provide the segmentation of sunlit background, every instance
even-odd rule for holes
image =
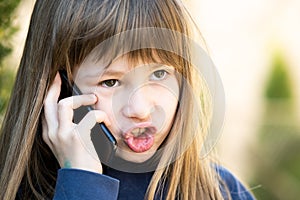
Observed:
[[[300,196],[300,111],[299,95],[300,91],[300,47],[300,0],[230,0],[226,1],[216,0],[189,0],[187,4],[200,29],[207,44],[208,50],[221,76],[225,90],[226,98],[226,117],[221,138],[217,147],[221,163],[246,183],[258,199],[289,199],[294,200]],[[5,58],[1,65],[0,72],[1,79],[0,84],[1,93],[0,105],[2,114],[9,91],[7,87],[11,86],[11,78],[16,70],[23,48],[32,8],[34,4],[34,0],[22,0],[13,16],[12,25],[18,28],[7,41],[3,36],[5,31],[2,25],[0,29],[0,42],[12,47],[13,51]],[[6,4],[13,1],[0,0],[0,8]],[[2,17],[1,22],[6,20]]]

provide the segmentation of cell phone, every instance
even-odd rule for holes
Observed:
[[[98,123],[92,128],[91,133],[91,139],[100,161],[105,164],[108,165],[111,163],[115,155],[115,153],[117,146],[117,142],[114,136],[103,122],[99,123]],[[59,98],[60,99],[65,98],[71,96],[80,95],[82,94],[78,87],[77,87],[75,83],[71,84],[67,77],[67,74],[65,70],[60,70],[59,72],[62,80],[61,91]],[[74,115],[73,119],[74,123],[79,123],[84,116],[90,111],[94,109],[90,106],[82,106],[74,110]]]

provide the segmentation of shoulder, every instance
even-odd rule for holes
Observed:
[[[56,183],[54,199],[57,200],[74,199],[83,200],[87,199],[90,200],[99,199],[99,197],[104,196],[108,199],[117,199],[117,197],[119,186],[119,181],[113,178],[100,174],[79,169],[70,169],[63,168],[58,171],[57,183]]]
[[[250,190],[245,187],[232,173],[223,167],[221,166],[216,166],[215,168],[217,172],[220,177],[221,181],[220,188],[223,195],[226,200],[228,197],[228,192],[230,195],[232,200],[253,200],[255,199]]]
[[[79,169],[65,168],[60,168],[58,172],[53,200],[70,200],[68,199],[77,200],[97,200],[101,197],[105,197],[108,199],[117,199],[119,188],[119,181],[111,177],[105,175],[83,170]],[[20,186],[18,190],[16,199],[25,199],[25,193],[32,193],[32,191],[26,191]],[[48,196],[44,196],[45,199],[52,199],[52,194]]]

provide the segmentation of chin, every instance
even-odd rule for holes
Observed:
[[[138,163],[142,163],[148,160],[149,159],[155,154],[155,150],[151,150],[151,149],[145,152],[139,153],[134,152],[131,150],[118,149],[116,153],[116,155],[124,160],[131,162]]]

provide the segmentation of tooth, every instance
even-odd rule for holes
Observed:
[[[139,132],[140,132],[139,128],[136,128],[131,131],[131,132],[135,137],[139,136]]]
[[[140,128],[140,134],[144,133],[146,129],[144,128]]]
[[[146,128],[136,128],[132,130],[131,133],[136,137],[137,137],[143,134],[146,130]]]

